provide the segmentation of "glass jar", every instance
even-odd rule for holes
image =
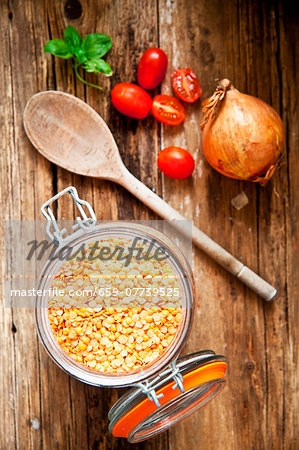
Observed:
[[[87,244],[92,241],[122,236],[126,238],[139,237],[143,239],[155,239],[159,246],[165,249],[170,256],[169,260],[179,280],[182,302],[182,318],[177,332],[174,339],[164,352],[154,361],[148,364],[137,371],[131,371],[125,374],[113,374],[97,372],[88,368],[73,360],[66,354],[58,343],[52,331],[48,317],[48,295],[43,295],[37,298],[35,311],[38,334],[48,354],[62,369],[79,380],[95,386],[112,386],[117,387],[129,385],[146,379],[164,368],[169,362],[175,358],[182,347],[190,330],[193,300],[193,280],[190,267],[180,250],[164,235],[156,230],[140,224],[121,222],[93,226],[91,231],[84,231],[78,236],[68,242],[74,250],[84,243]],[[44,268],[37,290],[47,293],[56,274],[62,262],[57,259],[48,263]]]
[[[36,325],[39,337],[49,355],[56,364],[70,375],[83,382],[98,387],[111,387],[136,386],[133,390],[118,401],[109,414],[111,431],[117,435],[127,437],[130,442],[138,442],[152,436],[176,423],[192,411],[197,409],[217,394],[222,388],[225,382],[226,361],[224,357],[215,355],[212,351],[201,352],[177,359],[187,338],[191,325],[194,291],[194,283],[191,269],[181,250],[164,234],[155,229],[138,223],[124,222],[96,224],[95,216],[89,204],[79,198],[75,188],[69,187],[43,205],[42,212],[48,221],[46,229],[48,236],[62,248],[69,244],[74,250],[84,243],[88,243],[114,237],[133,238],[137,237],[153,241],[167,252],[168,261],[177,277],[180,288],[182,315],[176,334],[166,349],[153,361],[138,369],[122,373],[104,373],[87,367],[68,356],[57,342],[51,327],[48,315],[48,292],[54,278],[63,262],[57,259],[47,262],[40,276],[38,288],[43,294],[37,297],[35,311]],[[62,238],[64,230],[60,231],[50,206],[51,203],[65,193],[70,193],[83,218],[77,218],[77,231],[66,238]],[[88,207],[91,217],[87,217],[82,205]],[[134,415],[134,411],[141,406],[142,412]],[[54,226],[54,233],[50,231]],[[138,422],[139,415],[142,420]],[[142,416],[147,411],[146,417]]]

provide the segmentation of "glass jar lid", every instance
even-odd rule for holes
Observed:
[[[136,443],[154,436],[166,430],[199,409],[215,397],[223,388],[225,384],[225,374],[227,366],[226,359],[222,356],[217,355],[212,351],[209,350],[190,354],[173,362],[162,372],[157,376],[151,378],[144,382],[140,383],[121,397],[111,409],[108,415],[110,421],[109,429],[115,437],[126,437],[130,443]]]

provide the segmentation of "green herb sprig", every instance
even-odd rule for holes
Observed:
[[[80,66],[88,72],[101,73],[108,77],[112,75],[113,71],[107,62],[101,58],[112,48],[112,42],[109,36],[102,34],[88,34],[83,40],[77,30],[73,26],[69,26],[65,29],[64,36],[64,40],[60,39],[55,39],[51,40],[45,45],[44,52],[65,59],[73,58],[75,74],[80,81],[89,86],[102,90],[102,87],[88,82],[81,77],[78,71]]]

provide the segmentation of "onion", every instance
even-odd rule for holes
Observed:
[[[213,95],[204,102],[203,111],[204,115],[201,125],[203,150],[206,158],[210,165],[225,176],[237,179],[258,182],[263,186],[272,177],[279,163],[284,142],[284,134],[282,121],[274,109],[263,101],[255,97],[241,93],[234,87],[229,80],[223,79],[219,84]]]

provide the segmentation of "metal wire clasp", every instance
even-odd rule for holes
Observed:
[[[76,218],[77,223],[72,226],[73,231],[79,228],[83,230],[87,230],[96,225],[97,220],[94,212],[90,204],[86,201],[80,199],[77,192],[76,188],[72,186],[66,188],[50,199],[42,205],[41,210],[42,213],[47,220],[46,228],[46,232],[48,236],[55,244],[59,246],[63,246],[71,239],[71,235],[64,237],[63,236],[67,230],[65,229],[60,230],[53,212],[50,207],[52,203],[65,194],[70,194],[79,210],[81,217]],[[82,205],[86,206],[89,212],[91,217],[88,217],[83,209]],[[51,233],[51,227],[55,230]]]
[[[183,384],[183,377],[179,370],[180,369],[176,366],[176,362],[174,361],[169,365],[173,368],[172,377],[175,382],[174,386],[172,388],[173,390],[177,388],[182,392],[180,393],[184,393],[185,391]]]
[[[151,386],[151,384],[150,382],[146,380],[147,381],[138,383],[138,385],[142,390],[143,393],[146,394],[149,399],[149,400],[154,401],[155,405],[158,407],[162,406],[161,405],[159,401],[159,398],[161,398],[165,395],[163,393],[159,394],[156,393],[156,386]]]
[[[178,388],[183,394],[185,391],[183,384],[183,377],[180,371],[179,367],[176,366],[176,361],[174,360],[169,364],[168,368],[156,377],[150,381],[147,380],[136,384],[149,399],[154,402],[158,409],[161,405],[159,399],[165,395],[163,393],[159,394],[156,393],[156,390],[172,378],[175,382],[175,383],[172,389]]]

